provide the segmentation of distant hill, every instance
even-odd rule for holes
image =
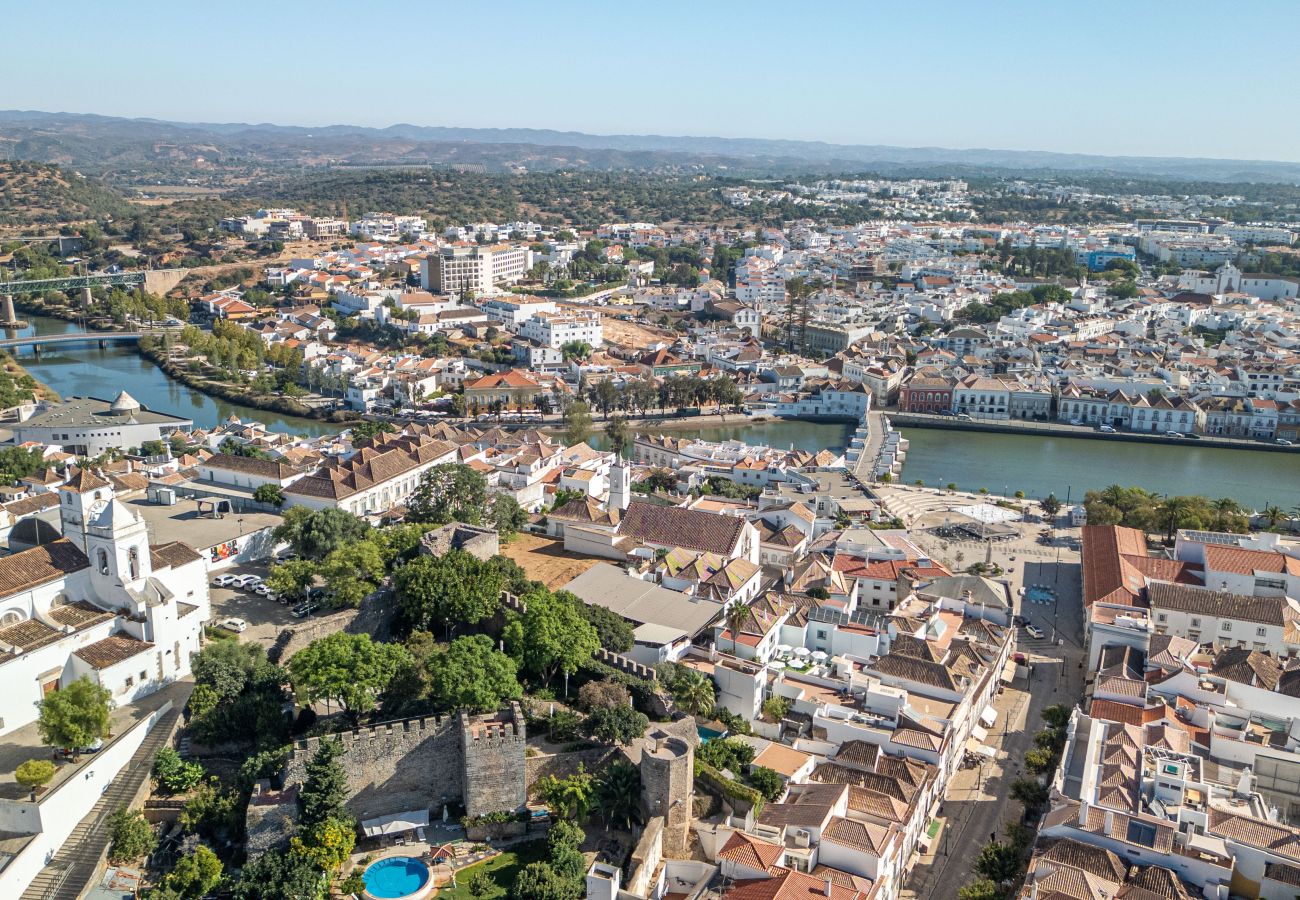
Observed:
[[[582,169],[594,170],[688,168],[739,175],[845,172],[985,174],[1086,173],[1187,181],[1300,183],[1300,163],[1189,158],[1115,156],[978,149],[908,148],[879,145],[843,145],[808,141],[645,135],[603,135],[531,129],[479,129],[398,124],[381,129],[344,125],[310,128],[269,124],[187,123],[63,113],[0,110],[0,159],[31,159],[105,174],[117,182],[146,184],[150,179],[224,177],[235,171],[286,167],[419,165],[464,167],[486,171]]]
[[[95,219],[120,218],[130,215],[131,207],[118,192],[102,184],[98,179],[86,177],[54,166],[31,162],[0,162],[0,225],[19,226],[46,225]]]

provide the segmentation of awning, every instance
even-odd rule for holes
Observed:
[[[979,725],[973,725],[971,732],[971,737],[978,742],[982,744],[987,740],[988,734],[987,730]]]
[[[992,727],[995,723],[997,719],[997,712],[994,707],[990,705],[985,707],[980,716],[980,721],[984,723],[987,727]]]
[[[1008,660],[1001,673],[1001,681],[1008,684],[1014,682],[1016,675],[1017,663],[1013,658]]]
[[[368,837],[397,834],[412,831],[429,825],[429,814],[427,809],[421,810],[395,813],[371,819],[363,820],[362,825],[364,833]]]

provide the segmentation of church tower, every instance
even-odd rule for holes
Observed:
[[[143,518],[113,497],[100,507],[88,525],[86,536],[86,552],[92,566],[92,582],[101,597],[108,598],[125,587],[136,591],[152,573],[147,526]]]
[[[59,487],[61,531],[64,537],[70,540],[89,555],[87,544],[87,530],[90,522],[114,495],[111,484],[87,468],[81,468],[69,481]]]
[[[631,497],[631,474],[630,469],[620,457],[611,468],[609,477],[610,485],[609,492],[608,511],[628,509]]]

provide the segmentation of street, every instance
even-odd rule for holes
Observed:
[[[992,834],[1004,839],[1007,825],[1021,821],[1022,807],[1008,795],[1012,783],[1024,775],[1023,756],[1033,745],[1033,736],[1042,726],[1041,711],[1052,704],[1074,705],[1082,695],[1084,648],[1079,552],[1069,546],[1038,544],[1042,524],[1012,522],[1019,535],[1006,541],[952,540],[926,531],[956,517],[948,509],[973,502],[991,502],[992,498],[899,486],[875,489],[887,499],[887,507],[910,520],[912,541],[955,571],[980,561],[1001,567],[1012,594],[1016,613],[1043,630],[1043,638],[1031,638],[1023,628],[1016,628],[1015,650],[1027,654],[1033,674],[1006,687],[994,703],[999,717],[986,742],[997,750],[997,758],[957,772],[950,781],[940,811],[941,831],[931,853],[918,857],[902,895],[930,900],[952,900],[973,875],[973,863]],[[1020,589],[1038,584],[1054,591],[1054,602],[1025,602]],[[1077,536],[1077,529],[1057,529],[1059,537]]]

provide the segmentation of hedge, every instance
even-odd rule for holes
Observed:
[[[720,771],[697,757],[694,761],[694,777],[703,784],[706,789],[727,799],[749,804],[753,810],[756,817],[761,813],[765,800],[761,792],[749,786],[725,777]]]

